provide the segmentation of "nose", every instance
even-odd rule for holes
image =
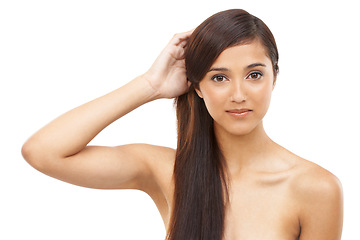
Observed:
[[[246,99],[246,91],[243,85],[240,80],[235,80],[237,81],[233,81],[233,83],[231,87],[231,100],[232,102],[236,102],[240,103],[245,101]]]

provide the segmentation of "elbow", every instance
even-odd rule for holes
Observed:
[[[44,168],[45,159],[44,155],[41,150],[40,144],[35,143],[35,142],[30,139],[26,142],[24,144],[21,149],[21,153],[23,157],[26,161],[28,163],[34,168],[38,170],[43,172]]]

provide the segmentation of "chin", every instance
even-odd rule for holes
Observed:
[[[231,134],[237,136],[244,136],[249,134],[255,129],[253,128],[235,128],[237,129],[232,129],[228,132]]]
[[[217,129],[214,131],[227,132],[227,134],[238,136],[244,136],[250,134],[257,126],[258,125],[248,124],[235,124],[231,126],[228,125],[224,126],[217,124],[218,125],[214,128]]]

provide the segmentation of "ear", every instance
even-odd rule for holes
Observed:
[[[272,90],[274,90],[276,83],[277,77],[275,75],[274,78],[273,83]]]
[[[200,98],[203,98],[203,96],[200,89],[196,88],[195,89],[195,90],[197,94]]]
[[[277,77],[279,72],[279,68],[277,62],[274,68],[274,74],[273,85],[272,90],[274,90],[276,83]]]

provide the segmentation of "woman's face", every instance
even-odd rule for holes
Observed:
[[[270,103],[271,96],[275,83],[275,79],[271,60],[266,54],[266,50],[259,40],[253,40],[250,44],[234,46],[226,49],[221,53],[205,76],[201,81],[197,90],[198,95],[203,99],[208,110],[214,121],[214,125],[216,132],[221,131],[226,131],[231,134],[242,135],[249,133],[261,122],[267,111]]]

